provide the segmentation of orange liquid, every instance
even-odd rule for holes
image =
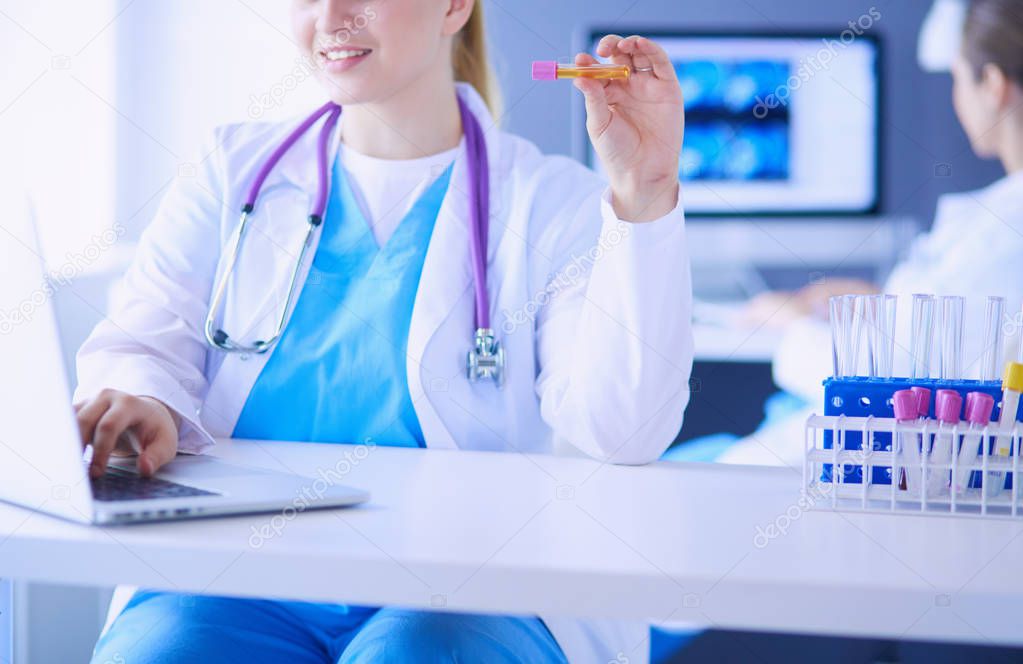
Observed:
[[[630,75],[630,68],[626,65],[603,65],[569,66],[559,65],[557,69],[557,79],[564,79],[580,78],[603,79],[628,79]]]

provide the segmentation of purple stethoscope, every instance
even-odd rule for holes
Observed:
[[[232,244],[227,265],[218,282],[205,321],[204,331],[207,341],[213,348],[234,353],[264,353],[275,345],[282,335],[287,315],[297,291],[299,273],[314,233],[322,222],[327,200],[328,163],[328,142],[341,114],[341,106],[329,101],[303,121],[273,152],[257,173],[242,207],[239,230]],[[317,160],[319,179],[316,199],[307,220],[308,226],[301,250],[292,273],[286,301],[272,337],[247,344],[236,341],[215,323],[223,301],[230,276],[235,267],[243,239],[248,229],[260,190],[272,169],[289,149],[324,115],[328,116],[319,132]],[[469,173],[469,193],[472,219],[470,249],[474,279],[476,327],[473,346],[467,353],[466,375],[470,381],[491,379],[500,387],[504,381],[504,350],[490,325],[489,300],[486,281],[487,223],[489,216],[489,168],[486,148],[479,122],[459,97],[458,103],[466,144]]]

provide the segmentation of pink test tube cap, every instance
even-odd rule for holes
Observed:
[[[995,401],[994,397],[989,394],[981,392],[969,392],[966,399],[965,418],[969,423],[982,426],[989,424]]]
[[[917,394],[908,389],[896,391],[893,395],[893,406],[896,419],[900,421],[911,421],[917,419],[919,406],[918,405],[919,399]]]
[[[957,391],[946,389],[941,389],[936,391],[936,403],[935,407],[936,417],[939,421],[949,424],[955,424],[959,422],[963,399]]]
[[[918,386],[914,386],[909,389],[918,397],[918,411],[917,415],[920,417],[927,417],[929,413],[930,401],[930,397],[931,393],[930,389]]]
[[[557,76],[557,63],[554,61],[534,61],[532,64],[532,80],[556,80]]]

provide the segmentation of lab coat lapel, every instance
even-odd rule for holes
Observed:
[[[465,379],[465,360],[473,340],[474,298],[470,251],[470,171],[464,141],[455,163],[447,193],[441,207],[424,263],[411,319],[407,349],[407,376],[410,393],[428,447],[452,448],[457,446],[453,434],[445,424],[459,421],[458,413],[447,413],[443,418],[437,409],[447,401],[447,381]],[[485,103],[470,85],[458,83],[458,94],[463,97],[483,128],[490,167],[480,175],[491,178],[491,209],[497,196],[493,165],[499,163],[498,134]],[[499,239],[491,225],[488,241],[488,257],[493,255]],[[427,349],[443,327],[447,329],[436,341],[448,344],[427,355]]]
[[[463,149],[456,160],[447,193],[439,211],[425,259],[410,323],[407,350],[407,376],[410,394],[428,447],[456,447],[451,433],[444,424],[433,400],[443,385],[459,368],[454,359],[459,353],[443,352],[443,358],[453,361],[451,366],[424,365],[424,357],[427,346],[451,312],[458,305],[471,307],[473,282],[470,266],[469,239],[468,163]],[[471,340],[471,331],[465,327],[465,350]]]

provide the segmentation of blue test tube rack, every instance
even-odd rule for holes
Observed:
[[[996,399],[991,421],[997,421],[1000,416],[1002,389],[1001,381],[960,380],[956,381],[932,379],[848,377],[839,378],[831,377],[824,381],[825,394],[824,415],[831,416],[894,418],[892,396],[897,391],[917,386],[928,388],[931,392],[929,417],[934,418],[935,392],[940,389],[949,389],[959,391],[964,403],[968,392],[985,392]],[[883,432],[874,432],[871,449],[878,451],[892,451],[892,434]],[[841,481],[848,484],[862,484],[863,467],[856,465],[846,465]],[[871,484],[891,484],[891,467],[873,466],[870,480]],[[845,450],[863,450],[862,432],[847,430],[844,435]],[[823,434],[823,445],[825,449],[832,449],[834,444],[834,433],[826,429]],[[832,482],[832,464],[823,464],[821,482]],[[975,487],[980,483],[976,471],[971,479],[970,487]],[[1006,487],[1011,487],[1011,473],[1006,473]]]

